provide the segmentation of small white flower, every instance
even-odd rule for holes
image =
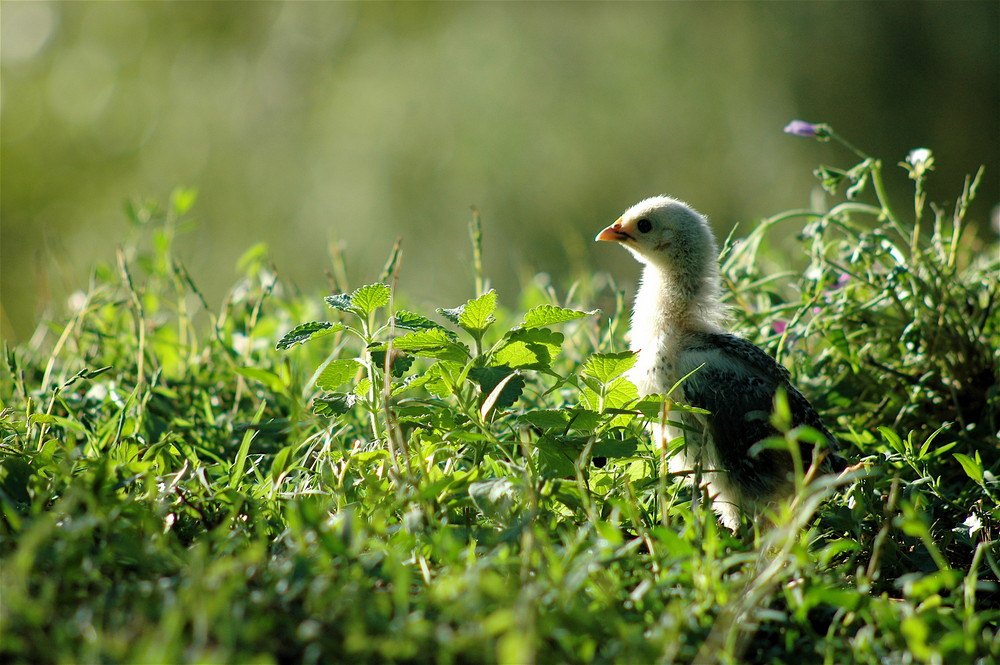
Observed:
[[[964,520],[963,525],[967,528],[969,536],[974,536],[977,532],[983,528],[982,520],[976,513],[971,514]]]
[[[906,159],[906,161],[916,168],[924,165],[931,159],[932,155],[931,151],[926,148],[918,148],[910,151]]]

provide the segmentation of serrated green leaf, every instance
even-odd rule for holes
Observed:
[[[343,311],[355,313],[358,313],[359,310],[353,306],[352,302],[351,295],[347,294],[336,294],[327,296],[323,299],[329,307]]]
[[[333,417],[341,415],[351,410],[354,406],[358,398],[352,394],[334,393],[336,394],[328,394],[315,398],[313,402],[313,412],[317,415],[328,417]]]
[[[492,366],[490,367],[480,367],[469,369],[469,378],[479,384],[484,395],[490,395],[498,385],[514,372],[512,368],[505,366]],[[511,407],[520,396],[525,386],[525,379],[518,374],[508,380],[494,403],[494,409],[502,409]]]
[[[395,327],[406,330],[414,331],[435,329],[444,331],[450,337],[454,339],[458,337],[453,332],[445,328],[439,324],[423,316],[404,310],[396,311],[393,321]]]
[[[574,464],[586,442],[581,442],[577,445],[571,445],[550,436],[542,436],[535,444],[538,454],[538,462],[539,470],[544,476],[562,478],[574,478],[576,474]]]
[[[634,384],[630,381],[624,378],[618,378],[606,385],[604,400],[605,409],[610,409],[621,408],[626,405],[634,402],[638,397],[638,392]]]
[[[413,356],[400,352],[394,348],[390,366],[391,375],[400,378],[410,367],[414,360]],[[383,344],[372,347],[368,347],[371,361],[380,371],[384,370],[385,365],[387,344]]]
[[[378,283],[363,286],[354,291],[350,296],[352,304],[363,312],[367,316],[377,309],[385,306],[389,303],[390,297],[390,289],[386,284]]]
[[[462,308],[458,322],[461,327],[475,336],[479,336],[495,322],[494,313],[496,309],[497,294],[493,289],[486,293],[466,303]]]
[[[317,377],[315,382],[316,386],[324,390],[332,391],[339,387],[345,383],[354,379],[361,365],[357,360],[351,359],[343,359],[339,360],[330,360],[322,369]]]
[[[563,429],[569,424],[570,414],[567,410],[538,410],[522,414],[516,419],[520,422],[540,428],[545,429]]]
[[[439,308],[435,310],[450,322],[456,325],[460,325],[459,320],[464,308],[464,305],[456,308]]]
[[[424,330],[415,331],[399,337],[392,341],[395,349],[419,356],[450,360],[462,363],[470,358],[468,346],[454,340],[441,328]]]
[[[523,329],[529,329],[542,327],[579,319],[597,314],[599,310],[583,311],[570,309],[544,304],[534,307],[525,314],[524,319],[520,326]]]
[[[463,368],[463,363],[444,360],[440,360],[435,363],[425,372],[409,383],[409,388],[423,388],[436,397],[443,398],[450,396],[454,391],[454,387]]]
[[[334,333],[345,329],[344,325],[327,322],[313,321],[297,326],[283,336],[276,345],[276,350],[286,350],[291,347],[298,344]]]
[[[532,411],[522,414],[518,419],[519,421],[539,428],[563,431],[569,429],[580,432],[591,432],[601,423],[601,416],[597,412],[586,409],[573,409],[547,410]]]
[[[551,364],[553,357],[560,352],[564,337],[561,333],[544,328],[537,329],[519,329],[512,331],[508,334],[506,343],[494,353],[494,363],[511,366],[536,369],[547,369]]]
[[[602,384],[606,384],[630,369],[636,363],[636,355],[630,351],[605,354],[598,353],[594,354],[588,359],[583,368],[583,373],[597,380]]]

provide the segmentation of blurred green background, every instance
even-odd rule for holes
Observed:
[[[1000,2],[978,2],[419,3],[276,3],[3,2],[0,6],[2,86],[0,217],[2,333],[5,340],[27,340],[39,316],[59,310],[72,290],[86,288],[88,271],[95,261],[113,261],[116,244],[129,232],[123,205],[129,197],[165,199],[178,184],[199,189],[198,226],[181,240],[181,256],[214,306],[236,280],[236,259],[255,242],[267,242],[279,273],[310,293],[325,289],[331,244],[342,244],[353,286],[375,279],[396,236],[405,238],[401,289],[414,301],[449,307],[473,295],[467,225],[472,204],[483,213],[486,270],[508,304],[515,304],[519,279],[541,269],[562,285],[585,270],[607,269],[630,283],[637,271],[626,253],[591,243],[594,234],[639,198],[665,192],[688,201],[711,217],[719,234],[786,208],[808,206],[816,186],[811,171],[820,162],[850,167],[852,156],[833,145],[786,136],[780,130],[792,118],[827,122],[870,153],[895,163],[916,147],[932,147],[939,166],[929,185],[930,200],[946,204],[960,192],[964,175],[986,164],[986,176],[972,217],[985,229],[999,195],[997,169],[1000,146]],[[906,197],[909,186],[900,168],[888,185]]]

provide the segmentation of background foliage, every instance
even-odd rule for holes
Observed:
[[[834,157],[774,132],[790,118],[829,119],[881,155],[902,156],[915,147],[932,146],[942,158],[929,200],[946,201],[976,164],[990,167],[969,223],[983,227],[1000,195],[995,169],[1000,153],[996,110],[1000,101],[1000,8],[991,0],[978,2],[776,3],[274,3],[0,2],[0,149],[2,156],[0,219],[2,334],[5,339],[27,340],[41,314],[60,311],[96,261],[113,261],[113,244],[126,234],[119,211],[123,194],[163,199],[175,182],[200,189],[199,226],[177,241],[209,302],[220,303],[248,237],[267,243],[281,276],[300,284],[314,284],[317,272],[330,265],[328,243],[349,248],[346,271],[353,284],[367,278],[400,234],[407,244],[408,292],[417,302],[458,302],[473,295],[452,266],[463,253],[468,205],[478,205],[492,250],[484,260],[502,298],[512,298],[526,275],[545,269],[562,288],[595,265],[631,276],[629,257],[593,251],[587,242],[596,228],[642,197],[663,192],[689,201],[713,220],[720,236],[741,220],[740,236],[773,211],[813,205],[809,168]],[[906,192],[906,177],[890,172],[886,185],[893,192]],[[798,252],[788,229],[770,240]]]

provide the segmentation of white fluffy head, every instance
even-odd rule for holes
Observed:
[[[643,200],[629,208],[622,216],[598,235],[596,240],[619,242],[634,255],[637,260],[646,265],[643,281],[656,282],[663,292],[662,296],[687,313],[697,316],[699,308],[709,320],[718,320],[721,309],[718,303],[719,284],[716,241],[706,218],[685,203],[666,196],[657,196]]]
[[[621,243],[642,263],[652,265],[678,275],[703,276],[706,268],[714,269],[717,256],[717,245],[706,218],[685,203],[666,196],[657,196],[643,200],[629,208],[617,221],[599,234],[596,240],[613,240]]]

